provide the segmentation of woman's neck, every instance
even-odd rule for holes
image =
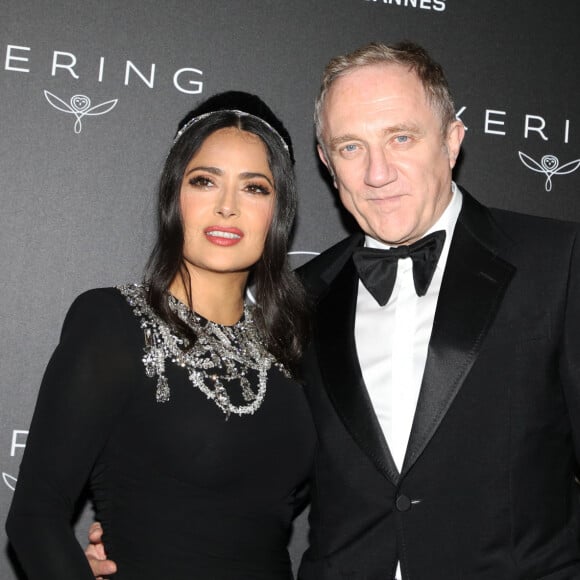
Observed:
[[[247,273],[235,273],[229,274],[208,272],[203,274],[194,273],[189,276],[178,274],[170,285],[169,292],[175,297],[201,316],[216,323],[226,325],[232,325],[239,321],[243,311],[244,295],[247,278]],[[189,293],[187,286],[189,282]]]

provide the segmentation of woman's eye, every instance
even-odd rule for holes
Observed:
[[[189,183],[191,186],[198,187],[209,187],[213,185],[213,183],[210,178],[203,176],[200,175],[190,178]]]
[[[259,184],[249,184],[244,188],[251,193],[262,195],[269,195],[272,191],[267,187],[263,185]]]

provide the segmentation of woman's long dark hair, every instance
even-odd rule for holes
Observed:
[[[297,204],[297,196],[291,143],[281,123],[259,98],[245,93],[227,92],[210,98],[185,117],[179,126],[183,127],[189,120],[209,112],[213,113],[197,121],[179,137],[170,150],[161,175],[158,193],[158,236],[145,270],[145,281],[148,287],[148,302],[155,312],[179,334],[192,344],[196,338],[191,329],[168,306],[168,288],[176,276],[183,276],[187,292],[190,288],[189,277],[183,258],[184,232],[180,207],[180,189],[187,165],[209,136],[220,128],[235,127],[258,136],[266,146],[269,166],[273,176],[276,193],[273,217],[265,242],[264,253],[251,271],[257,306],[254,311],[254,319],[270,353],[292,371],[296,373],[308,326],[305,293],[296,275],[290,270],[287,259],[288,246]],[[232,111],[241,110],[255,116],[240,115]],[[276,129],[277,134],[260,119]]]

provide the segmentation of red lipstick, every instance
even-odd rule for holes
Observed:
[[[210,226],[203,231],[207,240],[216,245],[221,246],[233,246],[240,242],[244,235],[242,231],[237,228],[218,226]]]

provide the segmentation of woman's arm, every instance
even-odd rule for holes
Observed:
[[[42,382],[6,527],[11,542],[30,580],[95,579],[71,526],[75,505],[110,434],[112,426],[128,401],[136,366],[127,338],[127,328],[132,321],[123,297],[114,288],[87,292],[76,300],[66,317],[60,342],[51,359]]]

